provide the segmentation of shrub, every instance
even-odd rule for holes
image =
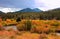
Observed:
[[[26,30],[29,31],[31,30],[31,25],[32,27],[31,23],[30,19],[29,21],[28,19],[25,24]]]
[[[21,31],[25,30],[25,25],[23,24],[18,24],[17,27],[18,30]]]
[[[30,20],[25,20],[25,22],[23,23],[20,22],[17,26],[17,27],[19,31],[24,31],[22,30],[26,31],[30,31],[31,29],[31,25],[32,27],[31,22]]]
[[[16,22],[22,21],[21,20],[19,16],[16,20]]]

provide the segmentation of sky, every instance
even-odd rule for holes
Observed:
[[[33,8],[31,9],[35,8],[38,8],[44,11],[56,8],[60,8],[60,0],[0,0],[0,11],[7,12],[12,12],[20,10],[26,8]]]

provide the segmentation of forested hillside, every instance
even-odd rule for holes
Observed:
[[[4,13],[0,12],[0,17],[2,17],[3,19],[10,18],[8,19],[13,19],[14,18],[15,19],[19,17],[22,19],[45,19],[43,20],[49,19],[47,20],[55,19],[60,20],[60,8],[56,8],[58,9],[48,10],[50,11],[38,12],[12,12]]]

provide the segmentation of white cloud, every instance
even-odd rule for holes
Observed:
[[[8,12],[12,12],[17,11],[22,9],[18,8],[6,8],[0,7],[0,11],[7,13]]]
[[[56,8],[60,7],[60,0],[35,0],[35,1],[37,7],[42,9],[43,10],[47,10]],[[41,8],[41,6],[42,6],[42,7]]]
[[[35,0],[34,8],[35,7],[36,7],[40,9],[45,11],[50,9],[59,8],[60,8],[60,0]],[[22,9],[18,8],[6,8],[0,7],[0,11],[2,11],[6,13],[8,12],[12,12],[17,11]]]

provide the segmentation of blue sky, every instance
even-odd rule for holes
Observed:
[[[56,8],[60,8],[60,0],[0,0],[0,11],[6,12],[10,12],[11,10],[11,12],[23,9],[24,8],[38,8],[44,11]]]
[[[24,8],[28,7],[33,8],[35,3],[34,4],[34,0],[0,0],[0,6],[3,7],[15,8]]]

